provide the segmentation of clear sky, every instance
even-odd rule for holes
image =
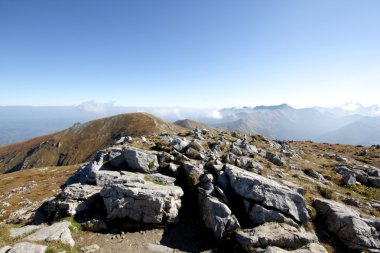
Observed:
[[[84,0],[65,0],[61,1],[43,0],[0,0],[0,105],[71,105],[90,100],[101,102],[114,101],[117,105],[134,106],[228,107],[277,104],[285,102],[297,107],[317,105],[326,106],[342,104],[346,102],[380,103],[380,0],[250,0],[246,1],[230,0],[114,0],[110,1]]]

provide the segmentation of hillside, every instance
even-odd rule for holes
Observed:
[[[174,122],[173,124],[177,125],[184,128],[193,130],[194,129],[196,128],[201,129],[206,129],[210,130],[215,129],[206,124],[189,119],[185,119],[183,120],[179,120]]]
[[[26,141],[2,147],[0,147],[0,172],[11,172],[34,167],[55,166],[60,166],[78,164],[89,160],[95,151],[111,145],[122,136],[143,136],[163,132],[182,131],[180,127],[166,122],[149,114],[143,113],[131,113],[129,114],[123,114],[75,125],[63,131],[43,136]]]

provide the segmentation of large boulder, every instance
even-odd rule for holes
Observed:
[[[151,173],[157,170],[159,166],[158,162],[157,157],[156,155],[150,152],[135,148],[127,148],[124,152],[124,157],[128,167],[130,170],[143,173]]]
[[[179,210],[181,206],[181,197],[183,196],[183,192],[181,188],[177,186],[155,183],[149,180],[141,182],[127,182],[123,184],[111,184],[106,186],[101,190],[100,195],[102,196],[107,212],[107,217],[109,220],[129,218],[137,222],[156,224],[175,223],[177,220]]]
[[[77,184],[72,184],[64,188],[61,194],[61,200],[59,203],[59,208],[62,212],[67,214],[73,217],[77,212],[81,212],[86,210],[96,201],[100,191],[102,188],[98,186],[90,185],[83,185],[79,183],[75,183]]]
[[[274,246],[282,248],[291,249],[297,249],[309,244],[312,243],[318,242],[316,235],[305,231],[303,228],[296,228],[287,224],[283,223],[266,223],[260,226],[250,229],[243,229],[236,232],[235,234],[237,241],[242,247],[244,249],[248,251],[259,247],[264,248],[268,246]]]
[[[212,230],[214,235],[217,239],[221,239],[227,234],[231,233],[240,227],[239,223],[235,216],[232,213],[228,206],[220,201],[219,199],[208,194],[203,189],[199,188],[198,194],[199,206],[201,217],[206,227]]]
[[[63,222],[56,223],[50,226],[41,228],[32,234],[26,237],[25,240],[27,241],[34,242],[38,241],[53,242],[60,242],[60,243],[68,245],[72,247],[76,244],[75,243],[71,235],[70,229],[71,223],[67,221],[63,221]]]
[[[306,204],[302,195],[301,195],[296,191],[284,185],[254,173],[249,172],[231,165],[226,165],[225,171],[229,177],[230,184],[234,192],[246,200],[260,205],[268,209],[274,210],[279,212],[286,216],[291,218],[298,223],[306,223],[309,217],[306,208]]]
[[[380,234],[371,224],[368,220],[361,218],[359,213],[345,205],[334,201],[323,199],[315,199],[314,205],[326,224],[328,231],[329,231],[340,239],[344,245],[351,249],[358,250],[366,250],[374,252],[380,252],[380,242],[379,238]]]

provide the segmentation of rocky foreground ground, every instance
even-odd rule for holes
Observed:
[[[195,129],[187,133],[154,135],[136,138],[123,137],[111,147],[98,151],[90,162],[83,165],[61,186],[61,192],[46,201],[33,203],[28,211],[8,214],[1,228],[0,239],[4,241],[0,252],[168,252],[264,252],[269,253],[380,252],[380,169],[352,158],[320,150],[311,151],[295,143],[269,140],[260,136],[244,136],[239,134]],[[3,193],[0,204],[0,212],[6,212],[1,206],[11,205],[7,200],[12,191]],[[32,183],[16,191],[28,191],[34,187]],[[26,226],[11,225],[17,222]]]

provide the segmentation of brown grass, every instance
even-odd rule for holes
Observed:
[[[4,207],[0,206],[0,208],[7,212],[4,216],[0,217],[0,222],[8,219],[10,213],[18,210],[24,206],[20,203],[24,200],[28,200],[32,202],[40,202],[60,192],[60,186],[79,168],[78,164],[73,166],[41,168],[36,168],[31,170],[27,170],[6,174],[0,174],[0,201],[5,201],[12,205],[10,207]],[[31,184],[35,184],[35,186],[29,190],[23,193],[17,193],[19,192],[12,193],[12,197],[7,198],[3,196],[15,189]]]
[[[140,136],[163,132],[171,133],[185,130],[181,127],[168,123],[146,113],[129,113],[101,119],[82,124],[76,125],[66,130],[32,139],[28,141],[2,147],[0,147],[0,173],[14,168],[19,164],[24,162],[25,168],[52,166],[70,165],[82,163],[88,161],[97,150],[105,148],[113,144],[121,136]]]

